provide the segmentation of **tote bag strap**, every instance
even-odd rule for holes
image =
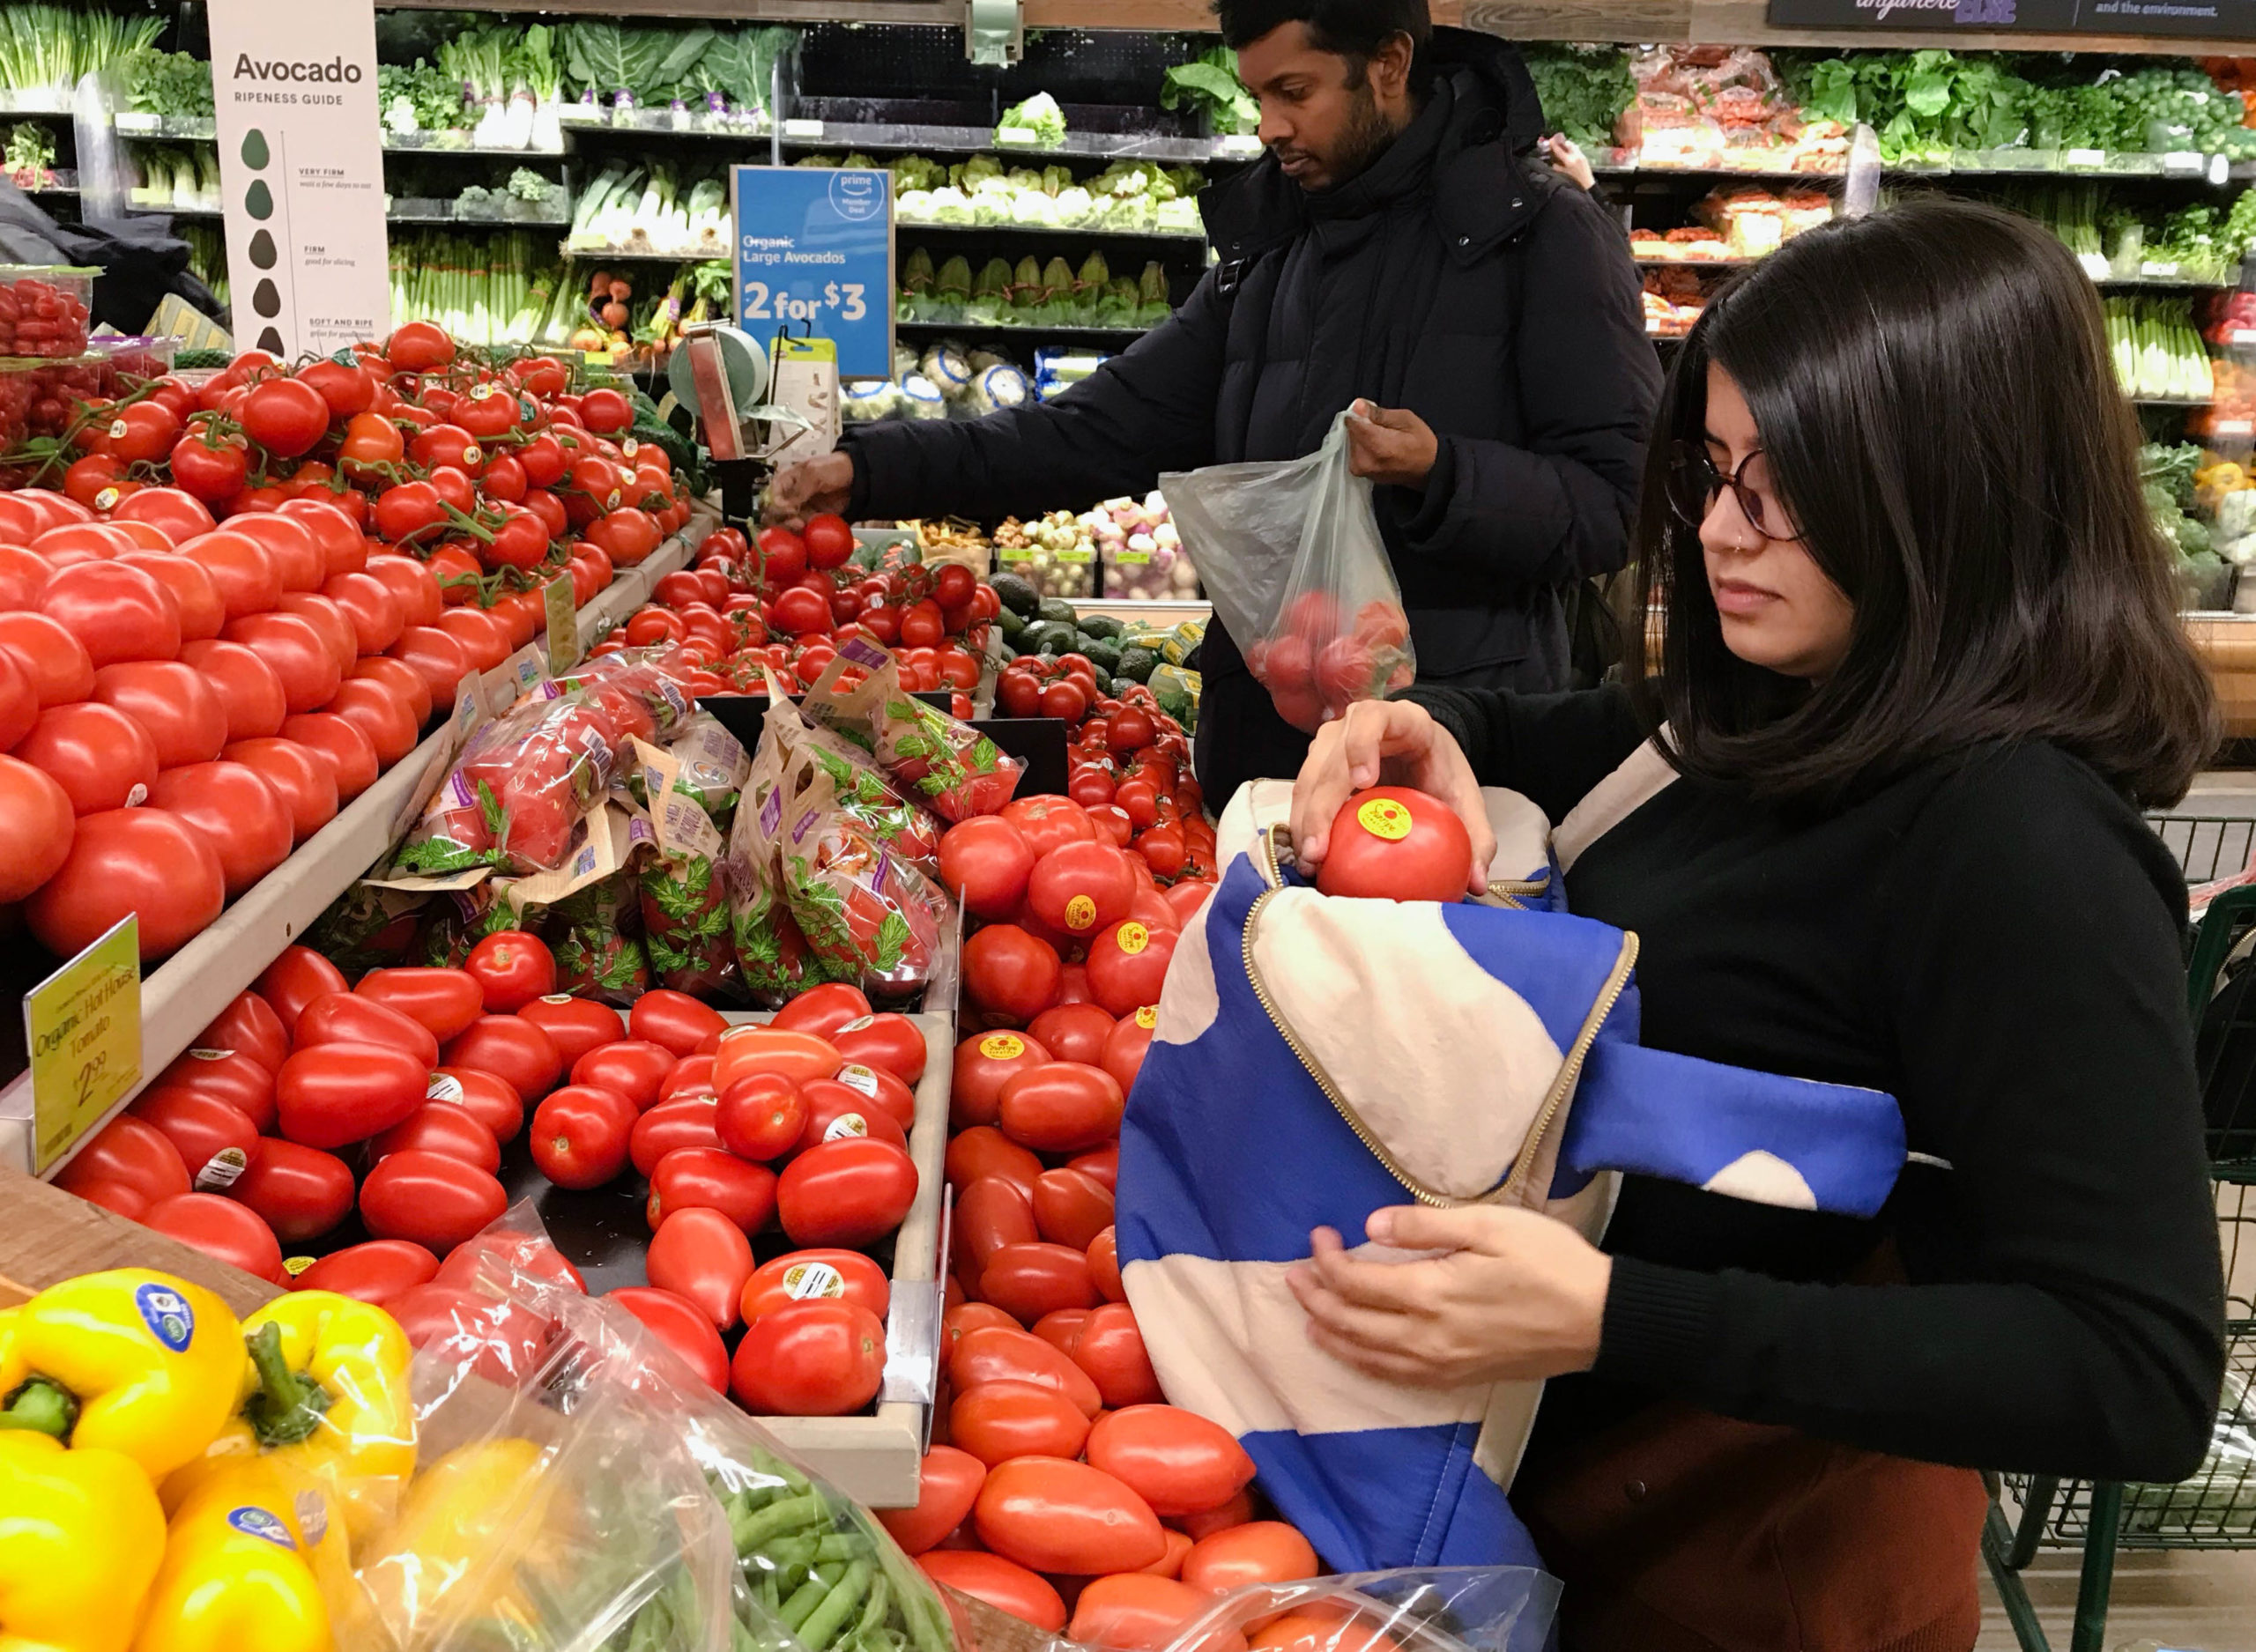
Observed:
[[[1679,778],[1678,774],[1663,755],[1653,739],[1641,745],[1576,805],[1552,832],[1552,845],[1562,871],[1570,870],[1584,850]]]

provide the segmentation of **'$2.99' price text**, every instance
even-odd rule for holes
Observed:
[[[824,309],[837,310],[841,321],[859,322],[867,313],[863,283],[826,283],[820,297],[799,298],[772,291],[767,284],[754,281],[744,283],[742,319],[748,322],[768,321],[813,322]]]

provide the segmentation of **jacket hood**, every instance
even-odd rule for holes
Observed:
[[[1525,62],[1510,41],[1477,32],[1445,27],[1434,30],[1427,56],[1437,85],[1430,97],[1450,96],[1446,129],[1439,137],[1430,172],[1435,215],[1458,256],[1482,256],[1499,240],[1523,228],[1548,197],[1549,170],[1524,164],[1545,130],[1540,99]],[[1310,221],[1309,196],[1265,153],[1260,160],[1203,191],[1199,201],[1210,239],[1223,263],[1247,257],[1300,233]],[[1362,178],[1337,187],[1352,190]]]

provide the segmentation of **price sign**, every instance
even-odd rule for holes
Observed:
[[[892,372],[893,326],[892,196],[889,174],[882,170],[738,166],[731,169],[731,195],[736,238],[736,311],[740,326],[763,342],[780,330],[834,341],[841,378],[886,377]]]
[[[72,1148],[139,1081],[142,1055],[137,918],[130,915],[26,995],[23,1001],[35,1120],[33,1171],[42,1173]]]

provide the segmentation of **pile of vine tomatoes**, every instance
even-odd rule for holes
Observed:
[[[703,668],[700,693],[764,694],[769,672],[794,690],[812,686],[849,644],[856,639],[893,652],[904,685],[913,692],[951,691],[953,715],[968,720],[990,624],[999,611],[999,600],[991,587],[961,565],[891,564],[868,571],[847,567],[856,544],[849,525],[835,515],[817,515],[799,531],[767,528],[753,542],[734,527],[717,530],[702,541],[694,567],[671,573],[657,582],[651,603],[630,616],[616,639],[618,647],[638,647],[669,641],[683,644]],[[850,667],[840,681],[848,687],[858,679],[859,668]]]
[[[464,359],[437,328],[412,322],[388,341],[290,369],[253,351],[198,388],[167,375],[115,402],[81,404],[38,470],[60,485],[0,491],[0,906],[19,902],[35,938],[59,955],[75,952],[129,911],[137,914],[145,959],[174,951],[412,749],[468,673],[492,670],[544,628],[544,585],[568,577],[578,607],[686,522],[691,508],[662,449],[626,438],[634,410],[616,389],[573,394],[561,364],[530,356],[496,367]]]
[[[1203,794],[1191,773],[1191,740],[1177,721],[1161,708],[1154,692],[1141,683],[1121,682],[1115,696],[1098,692],[1092,662],[1078,653],[1054,657],[1022,656],[1006,666],[996,684],[996,711],[1002,716],[1057,718],[1068,724],[1068,797],[1086,809],[1107,837],[1142,856],[1154,875],[1162,880],[1213,875],[1213,838],[1204,817]]]

